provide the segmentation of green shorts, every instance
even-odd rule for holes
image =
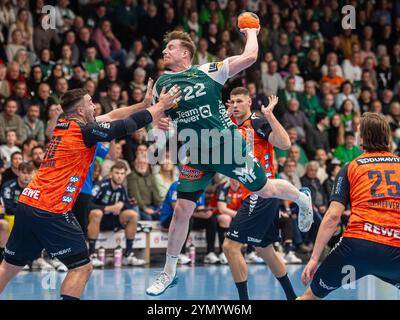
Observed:
[[[200,156],[196,163],[190,162],[181,167],[177,191],[180,192],[194,192],[206,189],[216,172],[239,181],[248,189],[253,192],[260,190],[266,184],[267,180],[265,171],[259,161],[255,158],[253,154],[247,150],[245,142],[239,132],[234,134],[233,139],[210,148]]]

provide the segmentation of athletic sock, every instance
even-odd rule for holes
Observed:
[[[61,295],[60,298],[60,300],[80,300],[79,298],[67,295]]]
[[[219,226],[218,229],[218,235],[219,245],[220,253],[224,252],[223,251],[222,247],[225,237],[226,232],[228,232],[229,228],[224,228]]]
[[[166,262],[164,268],[164,272],[168,274],[171,278],[175,276],[176,272],[176,267],[178,259],[178,256],[175,256],[167,254],[166,257]]]
[[[308,199],[307,195],[302,192],[301,191],[298,199],[294,201],[300,208],[303,208],[308,207],[309,203],[309,199]]]
[[[97,239],[88,239],[89,247],[89,255],[94,254],[95,252],[95,248]]]
[[[215,240],[218,228],[217,218],[214,216],[208,219],[208,223],[206,227],[206,234],[207,250],[207,254],[215,251]]]
[[[285,276],[278,278],[277,276],[277,279],[280,283],[285,293],[287,300],[296,300],[297,296],[295,293],[289,278],[287,273]]]
[[[4,250],[5,249],[0,247],[0,263],[1,263],[4,257],[3,255],[4,251]]]
[[[130,256],[128,255],[132,252],[133,242],[135,240],[131,239],[126,239],[126,247],[124,255],[125,257]]]
[[[247,285],[247,280],[246,280],[242,282],[238,282],[234,284],[236,285],[238,292],[240,301],[241,300],[249,300]]]

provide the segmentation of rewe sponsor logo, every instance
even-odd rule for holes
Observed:
[[[29,188],[25,188],[22,193],[24,195],[30,198],[32,198],[36,200],[38,200],[40,195],[40,191],[38,190],[31,189]]]
[[[378,235],[381,235],[387,237],[398,239],[400,239],[400,230],[396,230],[369,223],[364,223],[364,231]]]

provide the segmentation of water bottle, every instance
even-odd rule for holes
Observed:
[[[196,250],[194,245],[192,243],[189,248],[189,257],[191,261],[191,264],[192,266],[195,265],[196,259]]]
[[[114,267],[119,268],[122,266],[122,249],[119,245],[114,251]]]
[[[100,247],[98,251],[98,256],[99,260],[103,262],[105,265],[105,249],[102,247]]]

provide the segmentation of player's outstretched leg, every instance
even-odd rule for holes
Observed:
[[[69,270],[62,284],[60,294],[62,300],[78,300],[82,294],[93,269],[92,263],[90,262],[85,265]]]
[[[241,248],[243,244],[232,240],[226,237],[223,244],[223,250],[228,261],[232,274],[234,281],[238,291],[239,299],[242,300],[249,300],[247,282],[248,271],[246,262],[241,252]]]
[[[281,285],[285,293],[287,300],[294,300],[298,297],[295,293],[287,273],[286,267],[281,257],[275,250],[272,244],[264,248],[262,247],[255,247],[258,254],[264,261],[269,267],[271,271],[274,275]]]
[[[5,261],[2,261],[1,265],[0,263],[0,295],[10,280],[16,276],[23,268],[23,266],[17,266],[10,264]]]
[[[177,199],[176,205],[169,229],[168,236],[168,245],[166,261],[164,269],[158,276],[151,286],[146,290],[146,294],[153,296],[157,296],[163,294],[165,290],[174,286],[177,284],[178,280],[176,273],[176,267],[179,254],[186,239],[188,231],[190,219],[196,207],[196,203],[192,201],[184,199]]]
[[[264,198],[276,198],[284,200],[289,200],[293,201],[298,205],[299,209],[298,219],[298,223],[300,231],[305,232],[309,231],[313,222],[313,212],[311,194],[310,190],[307,188],[301,188],[299,190],[287,181],[280,179],[268,179],[267,182],[263,188],[255,193],[260,196]]]
[[[9,223],[5,220],[1,219],[1,216],[0,219],[0,265],[3,260],[4,249],[6,245],[8,239],[9,229]]]

